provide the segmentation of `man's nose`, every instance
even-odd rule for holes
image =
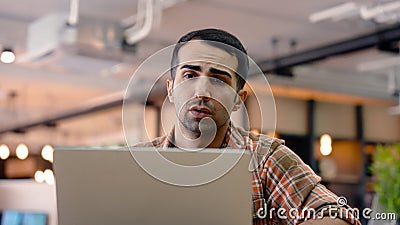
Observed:
[[[211,97],[211,93],[210,88],[211,90],[211,85],[208,77],[199,77],[196,83],[195,90],[195,96],[196,98],[200,98],[204,100],[209,100]]]

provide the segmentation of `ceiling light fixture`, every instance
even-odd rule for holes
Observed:
[[[13,63],[15,61],[16,57],[14,53],[11,49],[7,48],[5,48],[2,52],[0,57],[0,61],[4,63]]]
[[[344,19],[353,18],[360,18],[367,21],[373,21],[377,23],[385,23],[389,24],[398,21],[400,18],[400,1],[393,1],[385,3],[380,3],[373,6],[365,4],[357,4],[353,2],[349,2],[338,5],[318,12],[312,13],[309,17],[309,22],[314,23],[329,19],[336,22]]]
[[[3,144],[1,145],[0,146],[0,158],[3,160],[7,159],[9,156],[10,155],[10,151],[7,145]]]
[[[375,7],[369,8],[365,6],[361,6],[360,11],[360,15],[362,19],[367,20],[373,19],[385,14],[389,13],[393,13],[395,11],[400,10],[400,2],[398,1],[393,1],[395,2],[391,2],[384,4],[379,4]]]
[[[40,170],[37,170],[34,175],[34,178],[37,183],[43,183],[45,179],[44,174],[44,172]]]
[[[51,185],[55,184],[55,179],[53,171],[49,169],[46,169],[43,173],[44,177],[44,181],[48,184]]]
[[[50,145],[47,145],[43,146],[41,153],[42,158],[50,162],[53,162],[53,154],[54,150],[52,146]]]
[[[343,19],[345,15],[349,15],[359,10],[357,5],[353,2],[347,2],[331,8],[314,13],[312,13],[309,17],[309,21],[313,23],[319,22],[323,20],[339,18]]]
[[[26,159],[29,155],[29,151],[28,147],[24,144],[19,144],[16,149],[16,153],[17,157],[18,158],[22,160]]]

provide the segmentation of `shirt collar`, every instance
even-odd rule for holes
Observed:
[[[229,126],[225,135],[224,141],[223,142],[221,146],[221,148],[246,149],[245,141],[244,141],[242,136],[232,122],[230,122]],[[174,137],[175,125],[166,136],[161,145],[162,148],[171,148],[176,147],[173,142]]]

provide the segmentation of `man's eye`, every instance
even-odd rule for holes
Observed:
[[[184,73],[183,77],[187,79],[190,79],[195,77],[195,74],[191,73],[187,72],[189,73]]]
[[[214,77],[213,76],[212,81],[219,84],[223,84],[227,83],[226,79],[225,79],[221,77]]]

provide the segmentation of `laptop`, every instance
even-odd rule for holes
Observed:
[[[188,151],[173,149],[165,149],[157,151],[153,148],[134,148],[130,149],[102,148],[59,147],[55,149],[54,158],[54,168],[56,179],[56,188],[59,225],[186,225],[252,225],[252,219],[252,181],[249,166],[251,156],[247,151],[232,149],[207,149],[200,151]]]

